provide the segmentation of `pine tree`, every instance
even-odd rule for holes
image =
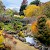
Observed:
[[[27,0],[23,0],[23,2],[22,2],[19,12],[20,10],[19,15],[24,15],[23,9],[24,11],[27,6],[27,2],[28,4]]]
[[[24,11],[27,5],[21,5],[21,6],[20,10],[19,15],[24,15],[23,9]]]

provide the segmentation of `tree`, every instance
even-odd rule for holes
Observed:
[[[50,44],[50,33],[49,35],[46,24],[47,19],[46,21],[46,17],[47,16],[43,15],[39,17],[37,21],[37,25],[38,31],[37,39],[41,41],[39,42],[41,42],[47,46],[49,46]]]
[[[1,0],[0,3],[0,14],[3,14],[5,10],[5,6],[3,4]]]
[[[23,10],[25,10],[25,9],[27,5],[22,5],[20,9],[19,15],[24,15]]]
[[[50,28],[50,20],[48,19],[46,23],[49,28]]]
[[[38,6],[40,2],[39,0],[34,0],[36,1],[33,1],[30,3],[31,5],[34,4]]]
[[[50,17],[50,1],[45,3],[41,6],[41,8],[43,12],[43,14],[45,14],[49,19]]]
[[[7,9],[5,13],[6,15],[10,15],[12,17],[14,14],[13,10],[9,9]]]
[[[37,16],[41,14],[41,10],[39,6],[33,5],[28,5],[26,8],[26,10],[24,10],[24,13],[26,17],[28,17]]]
[[[37,26],[37,21],[36,21],[32,23],[31,28],[33,34],[37,34],[38,31]]]
[[[50,20],[48,19],[46,23],[48,31],[49,35],[50,33]]]
[[[14,15],[18,15],[19,14],[17,10],[15,9],[11,10],[13,11]]]
[[[24,11],[27,5],[27,0],[23,0],[21,5],[19,15],[24,15],[23,9]]]

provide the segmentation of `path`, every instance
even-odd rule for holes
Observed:
[[[25,44],[19,40],[14,38],[12,39],[8,39],[10,38],[6,39],[5,45],[10,46],[11,46],[11,50],[39,50],[35,48],[32,46],[27,45],[29,44]],[[12,43],[15,41],[18,43],[16,44]]]

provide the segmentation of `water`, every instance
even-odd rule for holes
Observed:
[[[33,37],[28,37],[30,36],[26,37],[25,36],[26,42],[30,42],[28,43],[32,44],[36,45],[36,42],[35,42]]]

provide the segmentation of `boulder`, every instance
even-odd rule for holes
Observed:
[[[26,40],[25,38],[19,37],[18,39],[22,41],[23,42],[27,41]]]

